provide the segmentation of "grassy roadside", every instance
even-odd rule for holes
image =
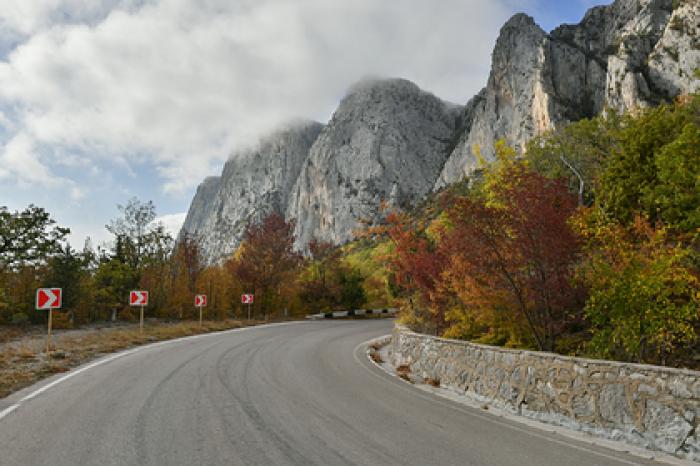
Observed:
[[[56,373],[60,373],[109,353],[144,344],[193,335],[257,325],[265,322],[255,321],[224,320],[203,322],[201,328],[198,322],[151,322],[144,327],[144,331],[141,335],[137,326],[97,329],[87,329],[83,332],[55,336],[52,340],[52,352],[50,356],[45,353],[45,336],[41,337],[36,335],[15,339],[11,342],[0,345],[0,399],[18,390]]]

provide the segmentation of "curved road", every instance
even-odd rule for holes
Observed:
[[[21,402],[11,413],[7,408],[61,377],[55,377],[0,401],[0,464],[5,465],[325,465],[604,465],[649,464],[643,460],[513,423],[426,393],[382,372],[367,360],[362,342],[389,333],[393,322],[382,320],[293,323],[258,327],[142,347],[78,373]]]

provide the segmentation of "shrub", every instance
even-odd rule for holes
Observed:
[[[16,325],[27,325],[29,322],[29,318],[27,314],[22,312],[20,312],[12,315],[11,322],[11,324]]]

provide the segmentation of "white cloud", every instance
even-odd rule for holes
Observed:
[[[7,142],[0,150],[0,179],[14,179],[19,185],[34,185],[38,187],[55,187],[64,184],[65,180],[59,178],[53,175],[48,168],[40,159],[36,149],[34,140],[25,133],[18,133]]]
[[[28,149],[25,164],[34,164],[39,175],[47,173],[59,155],[76,151],[91,157],[125,164],[152,163],[163,180],[164,190],[179,192],[194,185],[220,165],[231,149],[251,142],[268,130],[293,116],[327,118],[348,86],[366,74],[406,77],[442,97],[463,103],[485,83],[493,44],[499,28],[512,11],[505,0],[443,0],[438,6],[431,0],[380,1],[376,0],[206,0],[100,1],[83,0],[3,1],[0,11],[0,40],[11,32],[24,38],[0,65],[0,110],[11,107],[14,120],[6,149],[17,137],[28,148],[49,148],[44,160]]]
[[[118,8],[132,11],[144,3],[144,1],[134,0],[4,0],[0,5],[0,33],[5,36],[12,35],[28,35],[58,23],[77,23],[82,22],[93,23],[102,19],[111,11]]]
[[[156,218],[152,223],[158,224],[158,223],[162,224],[165,228],[166,232],[170,233],[174,238],[176,238],[185,220],[187,213],[183,212],[181,213],[163,215]]]

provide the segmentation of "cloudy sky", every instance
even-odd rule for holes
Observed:
[[[514,12],[525,11],[548,31],[561,22],[578,22],[587,8],[606,0],[74,0],[1,0],[0,5],[0,203],[15,211],[33,203],[46,208],[60,223],[73,229],[72,243],[79,248],[87,234],[97,242],[108,238],[103,226],[117,214],[116,205],[133,196],[154,201],[166,224],[177,230],[197,185],[206,175],[217,174],[232,150],[255,142],[258,136],[291,117],[303,117],[326,121],[350,84],[367,75],[404,77],[447,100],[463,104],[487,82],[491,51],[500,27]]]

